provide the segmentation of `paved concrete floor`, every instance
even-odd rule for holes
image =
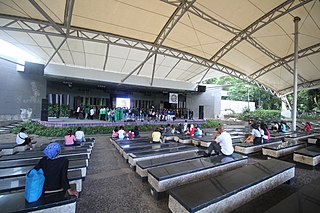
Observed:
[[[157,201],[150,195],[148,183],[142,181],[136,173],[130,169],[128,165],[119,153],[109,141],[109,137],[102,135],[92,136],[96,138],[96,143],[92,153],[86,178],[83,184],[83,191],[77,203],[77,212],[81,213],[100,212],[128,212],[132,213],[149,212],[169,212],[168,205],[168,199],[164,199]],[[315,179],[320,177],[320,165],[314,168],[298,164],[296,167],[296,174],[292,185],[284,184],[276,188],[253,200],[233,211],[235,213],[249,212],[257,213],[263,212],[270,208],[299,189],[299,188]],[[0,143],[7,142],[13,142],[16,136],[12,134],[6,134],[0,136]],[[249,163],[266,159],[261,155],[253,155],[249,157]],[[40,144],[49,142],[53,138],[41,137],[38,136],[35,138]],[[282,159],[287,161],[292,162],[292,154]]]

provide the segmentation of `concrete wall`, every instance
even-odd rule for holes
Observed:
[[[94,69],[80,68],[68,66],[53,64],[49,64],[45,70],[45,75],[50,76],[64,78],[86,79],[87,80],[102,82],[121,83],[122,79],[128,75],[126,74],[116,73],[96,70]],[[154,79],[153,86],[151,87],[166,88],[170,88],[180,90],[193,90],[196,86],[195,84],[159,79]],[[132,75],[123,83],[133,85],[150,87],[150,78],[143,77]]]
[[[186,107],[193,111],[194,113],[194,119],[198,119],[199,117],[199,106],[204,106],[204,118],[215,118],[220,114],[221,106],[221,88],[207,88],[206,92],[202,93],[199,93],[187,94]]]
[[[41,100],[46,97],[46,79],[41,74],[41,67],[42,67],[42,74],[43,72],[43,66],[40,66],[31,63],[27,65],[31,70],[26,72],[18,72],[16,69],[16,64],[12,63],[0,59],[0,100],[1,98],[0,107],[0,120],[20,120],[20,109],[31,109],[32,111],[31,118],[39,118],[41,110]]]
[[[248,102],[246,101],[241,101],[225,100],[221,100],[221,114],[223,115],[230,114],[231,112],[231,111],[227,109],[231,109],[236,113],[242,113],[245,108],[248,108]],[[250,111],[254,111],[256,110],[255,106],[255,102],[249,102],[249,105]]]

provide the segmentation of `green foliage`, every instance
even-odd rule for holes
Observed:
[[[54,137],[60,137],[65,136],[68,130],[72,130],[74,132],[76,131],[77,127],[60,128],[50,127],[46,127],[37,123],[32,122],[34,123],[29,123],[18,126],[12,129],[11,132],[17,134],[22,127],[28,128],[27,129],[28,134],[33,134],[41,136]],[[94,127],[82,127],[82,129],[85,133],[86,135],[103,134],[111,134],[114,128],[114,126],[109,126],[105,127],[101,126],[98,126]],[[140,132],[142,132],[152,131],[156,128],[161,126],[159,125],[140,125],[139,127],[138,125]],[[215,120],[207,120],[206,124],[202,124],[203,129],[204,128],[213,128],[218,126],[219,125],[219,121]],[[135,126],[133,125],[129,125],[125,126],[126,131],[133,130]]]
[[[219,120],[215,120],[211,119],[213,120],[209,119],[211,120],[206,120],[206,123],[201,125],[202,128],[213,128],[217,127],[222,124]]]
[[[68,105],[63,105],[59,106],[55,104],[49,104],[48,107],[48,116],[51,117],[58,117],[59,114],[59,117],[69,117],[70,113],[70,106]]]
[[[280,110],[257,110],[250,112],[250,110],[246,109],[239,115],[239,119],[243,120],[247,120],[251,119],[255,121],[266,122],[271,121],[280,121],[281,117],[281,113]]]
[[[313,113],[320,112],[320,89],[311,89],[309,90],[303,90],[298,92],[298,98],[297,109],[299,113],[307,112],[309,113]],[[293,105],[293,94],[291,94],[287,96],[289,102],[292,107]]]

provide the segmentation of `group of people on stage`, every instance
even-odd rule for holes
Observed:
[[[150,109],[140,108],[111,108],[104,106],[87,106],[79,105],[75,112],[76,119],[96,119],[105,121],[114,122],[132,120],[143,120],[166,121],[170,121],[179,118],[189,119],[193,120],[193,111],[186,109],[169,109],[165,108],[161,109],[155,109],[153,105]]]

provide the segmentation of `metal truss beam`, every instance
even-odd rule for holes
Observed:
[[[180,3],[180,4],[176,9],[164,26],[153,43],[154,45],[154,50],[152,54],[151,52],[151,57],[155,55],[158,51],[158,50],[163,43],[174,27],[185,13],[195,1],[196,0],[187,1],[189,0],[185,0]],[[121,82],[123,82],[135,72],[130,72],[126,77],[121,80]],[[143,62],[138,66],[139,68],[143,66],[146,61],[144,62]],[[153,82],[153,76],[152,78],[152,84]],[[151,74],[154,75],[154,72]],[[149,54],[147,57],[148,58]]]
[[[106,68],[108,58],[109,52],[109,45],[110,47],[109,43],[107,43],[106,48],[106,52],[105,56],[106,54],[105,59],[103,67],[103,70],[107,69]]]
[[[57,49],[50,38],[49,37],[48,35],[45,35],[47,39],[55,51],[57,51]],[[65,64],[65,62],[63,58],[59,52],[57,52],[58,55],[63,63]]]
[[[154,77],[156,64],[157,58],[157,54],[154,55],[153,69],[152,74],[151,81],[150,85],[153,86]]]
[[[45,65],[45,69],[46,68],[55,55],[56,54],[57,54],[59,50],[65,42],[67,39],[67,37],[65,37],[63,41],[61,43],[56,49],[55,47],[55,51],[49,59]]]
[[[255,80],[260,77],[276,68],[286,64],[287,65],[289,66],[288,63],[294,60],[294,54],[291,54],[283,58],[281,58],[270,64],[262,68],[250,75],[250,77],[254,80]],[[306,48],[299,51],[298,52],[298,58],[301,58],[318,53],[320,53],[320,43],[318,43],[316,44]]]
[[[320,79],[318,79],[316,80],[307,82],[299,84],[298,85],[298,91],[305,89],[319,88],[320,86]],[[279,91],[279,95],[280,94],[283,96],[289,95],[289,94],[293,93],[293,87],[290,87],[283,89]]]
[[[24,67],[25,65],[14,61],[9,59],[7,59],[3,57],[0,56],[0,59],[5,61],[19,65]]]
[[[29,1],[36,9],[44,18],[46,18],[52,26],[55,29],[62,34],[64,34],[64,32],[54,21],[40,6],[41,5],[39,5],[33,0],[29,0]]]
[[[254,39],[249,36],[249,37],[246,38],[246,41],[258,49],[266,55],[272,59],[276,61],[277,61],[281,58],[271,52],[261,45]],[[292,67],[287,64],[283,64],[280,66],[283,66],[286,70],[292,74],[294,74],[294,71]],[[306,82],[306,78],[305,80],[301,75],[298,75],[298,79],[302,82]]]
[[[264,85],[250,79],[244,74],[238,71],[218,63],[213,63],[213,62],[199,56],[193,55],[193,54],[167,47],[160,46],[158,50],[155,52],[156,46],[152,43],[148,42],[113,34],[74,27],[70,27],[70,33],[67,39],[85,40],[98,43],[109,44],[145,51],[151,53],[155,53],[174,58],[194,63],[200,65],[204,67],[209,67],[216,70],[239,79],[241,79],[256,85],[274,95],[277,95],[277,92],[271,89]],[[49,30],[51,26],[48,22],[24,18],[9,16],[0,14],[0,18],[9,20],[10,23],[0,25],[0,30],[9,31],[17,31],[21,32],[38,34],[47,35],[66,38],[64,37],[66,36],[57,32],[53,32]],[[28,25],[32,25],[32,28],[28,27],[24,28],[17,27],[14,23],[16,22],[23,23],[27,23]],[[140,68],[138,67],[131,72],[133,73]],[[201,73],[196,74],[196,75],[189,79],[190,80],[195,77]],[[147,60],[145,58],[144,63],[151,58],[150,56]],[[60,27],[65,28],[64,25]]]
[[[69,0],[66,6],[66,9],[65,13],[67,13],[64,21],[65,21],[64,23],[66,26],[66,36],[68,36],[70,32],[71,23],[73,11],[74,5],[74,1],[76,0]]]
[[[194,5],[193,5],[189,8],[188,12],[193,14],[193,15],[197,16],[206,21],[218,27],[231,33],[235,35],[241,32],[241,30],[237,28],[231,26],[218,20],[215,18],[204,12],[200,9]],[[161,1],[177,7],[181,2],[183,0],[161,0]]]
[[[255,32],[272,22],[286,14],[310,2],[316,0],[306,0],[302,1],[298,0],[288,0],[273,9],[251,24],[249,26],[239,33],[223,46],[215,55],[210,58],[210,60],[217,62],[218,61],[228,52],[246,38],[251,35]],[[298,2],[295,5],[294,2]]]

